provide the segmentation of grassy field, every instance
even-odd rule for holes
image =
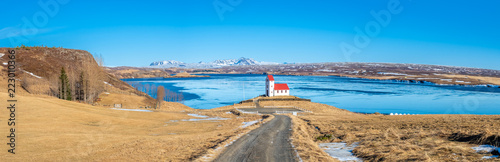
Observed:
[[[16,128],[17,144],[15,156],[8,155],[6,150],[1,152],[2,160],[31,161],[168,161],[183,161],[196,159],[208,153],[210,149],[217,147],[229,139],[250,129],[239,129],[243,121],[261,120],[261,116],[253,115],[232,115],[225,110],[213,111],[198,111],[184,107],[173,109],[162,109],[151,112],[138,112],[115,110],[104,107],[78,103],[45,96],[26,95],[18,97],[17,122]],[[208,116],[219,114],[221,118],[228,118],[228,120],[188,121],[181,121],[185,119],[192,119],[197,117],[188,116],[187,113],[195,113]],[[5,123],[0,125],[0,130],[8,130],[5,117],[1,117],[0,122]],[[0,100],[7,100],[6,93],[0,91]],[[2,145],[3,149],[7,150],[9,145]],[[170,102],[163,105],[172,105]],[[9,111],[6,108],[3,112]]]
[[[290,106],[296,106],[313,111],[315,113],[305,113],[296,117],[292,116],[294,127],[293,142],[304,161],[335,161],[328,157],[317,147],[317,143],[338,142],[345,142],[350,143],[359,142],[359,146],[352,151],[355,155],[369,161],[476,161],[481,160],[483,156],[489,156],[489,153],[481,154],[470,148],[482,144],[500,146],[500,116],[496,115],[425,115],[403,116],[392,116],[371,114],[367,115],[354,113],[327,105],[309,102],[297,101],[299,102],[277,102],[261,103],[261,105]]]

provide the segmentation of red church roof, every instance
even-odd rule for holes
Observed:
[[[267,78],[268,76],[269,81],[274,81],[274,79],[272,75],[268,75]]]
[[[275,84],[275,88],[273,89],[278,90],[289,90],[289,88],[287,84]]]

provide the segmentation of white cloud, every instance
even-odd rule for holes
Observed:
[[[27,35],[22,35],[23,32],[21,31],[23,30],[20,26],[22,25],[18,25],[16,26],[10,27],[6,27],[2,29],[0,29],[0,40],[14,37],[23,36],[32,36],[34,35],[48,33],[62,28],[63,27],[50,28],[46,28],[38,29],[38,31],[36,33]]]

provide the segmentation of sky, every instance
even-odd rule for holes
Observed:
[[[488,0],[475,1],[391,0],[364,1],[358,0],[296,0],[292,1],[262,0],[166,0],[160,1],[144,0],[140,1],[50,0],[5,0],[0,3],[4,9],[0,10],[0,47],[13,47],[23,45],[42,45],[86,50],[93,54],[103,55],[105,66],[148,66],[152,61],[175,60],[190,63],[202,61],[209,62],[218,59],[234,59],[242,57],[248,57],[259,61],[307,63],[318,62],[369,62],[410,63],[461,66],[494,69],[500,70],[500,1]]]

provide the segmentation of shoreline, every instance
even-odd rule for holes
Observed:
[[[207,78],[211,76],[203,75],[192,75],[190,76],[175,76],[161,77],[165,79],[174,78]],[[143,79],[145,78],[141,78],[139,79]]]
[[[438,78],[430,80],[429,79],[415,78],[416,79],[410,78],[398,78],[395,76],[366,76],[344,75],[319,75],[311,74],[313,75],[293,74],[272,74],[279,76],[322,76],[327,77],[329,76],[345,78],[360,79],[386,81],[402,82],[420,84],[431,84],[443,86],[452,86],[473,87],[477,87],[496,88],[500,88],[500,84],[495,84],[493,83],[489,84],[467,83],[468,84],[450,83],[446,84],[442,82],[431,81],[436,79],[444,80],[457,79],[455,78]],[[242,75],[246,74],[253,75],[264,75],[266,74],[246,73],[193,73],[195,75],[185,76],[181,76],[159,77],[133,78],[120,78],[123,79],[142,79],[159,78],[163,78],[167,79],[172,78],[198,78],[209,77],[214,74],[219,75]],[[481,76],[474,76],[477,77],[483,77]],[[196,74],[201,74],[197,76]],[[385,77],[387,78],[380,78]]]
[[[414,78],[416,79],[410,78],[399,78],[396,76],[367,76],[347,75],[335,74],[323,75],[319,75],[311,74],[313,75],[293,74],[274,74],[272,75],[283,76],[326,76],[324,77],[331,76],[344,78],[361,79],[373,80],[384,81],[407,82],[410,83],[422,84],[429,83],[437,85],[444,85],[442,86],[449,85],[458,86],[471,87],[482,86],[496,88],[500,88],[500,84],[493,84],[495,83],[487,84],[477,84],[472,83],[464,84],[452,83],[446,84],[433,81],[429,80],[430,79]],[[455,78],[437,78],[432,80],[440,79],[444,80],[451,79],[457,79]],[[484,77],[482,76],[473,76],[476,77]],[[442,74],[445,75],[450,75],[448,74]],[[496,78],[499,79],[500,82],[500,78]]]

